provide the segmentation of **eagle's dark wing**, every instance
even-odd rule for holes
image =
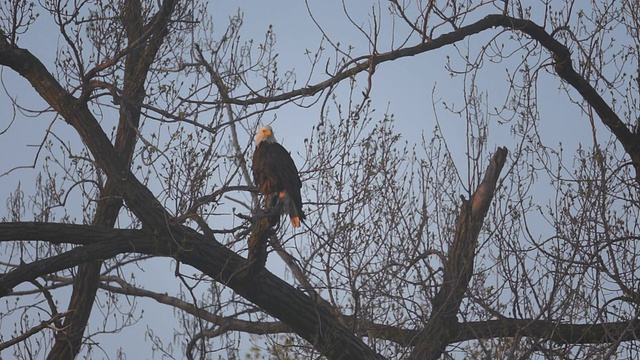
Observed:
[[[283,185],[284,191],[290,198],[293,204],[288,205],[289,209],[287,210],[292,218],[298,217],[301,220],[305,220],[305,215],[302,209],[301,189],[302,185],[298,170],[291,156],[287,150],[279,144],[272,144],[274,156],[279,160],[276,165],[276,171],[280,176]],[[298,227],[299,223],[293,225]],[[294,224],[297,220],[293,220]]]

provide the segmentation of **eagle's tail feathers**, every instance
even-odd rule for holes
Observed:
[[[298,209],[295,202],[290,195],[283,191],[278,194],[280,199],[282,200],[283,206],[284,211],[289,215],[291,223],[294,228],[299,228],[301,220],[304,220],[304,214],[300,211]]]

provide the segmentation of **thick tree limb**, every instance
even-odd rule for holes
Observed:
[[[592,324],[559,324],[553,321],[524,319],[502,319],[496,320],[483,321],[460,324],[458,333],[455,338],[455,342],[477,339],[486,339],[506,336],[511,337],[528,337],[552,341],[558,344],[598,344],[622,341],[635,341],[640,339],[640,321],[636,319],[627,321]]]
[[[114,241],[104,241],[75,248],[65,253],[46,259],[23,265],[9,273],[0,277],[0,295],[7,295],[7,290],[31,279],[93,260],[109,258],[119,254],[131,252],[171,257],[183,263],[193,266],[217,281],[230,287],[239,294],[290,326],[295,333],[307,340],[324,355],[332,359],[374,359],[380,357],[349,330],[328,310],[318,305],[313,299],[271,273],[264,270],[251,276],[246,276],[247,262],[231,250],[187,228],[174,228],[174,233],[161,235],[142,230],[128,230],[125,235],[135,231],[140,235],[134,239],[129,237]],[[50,235],[48,231],[42,233],[38,240],[46,241]],[[0,222],[0,234],[5,224]],[[51,231],[50,223],[43,227]],[[123,230],[111,230],[117,232]]]
[[[85,234],[92,239],[93,244],[79,247],[61,255],[34,263],[24,265],[10,273],[0,276],[0,289],[5,289],[50,273],[75,266],[83,262],[101,259],[129,252],[152,253],[158,249],[163,254],[170,254],[167,249],[156,248],[157,241],[141,230],[104,229],[90,226],[49,223],[0,223],[0,241],[7,241],[20,232],[15,230],[24,224],[30,236],[22,236],[20,240],[38,240],[61,244],[60,235],[68,234],[69,244],[86,243],[80,240]],[[505,318],[505,319],[460,323],[449,339],[450,343],[479,339],[486,339],[500,337],[529,337],[553,341],[559,344],[579,344],[637,340],[640,336],[640,322],[636,320],[596,324],[566,324],[543,320]],[[414,346],[418,344],[420,331],[372,323],[361,323],[359,318],[358,332],[362,335],[392,341],[404,346]],[[170,296],[132,287],[124,286],[115,287],[104,284],[100,286],[107,290],[129,295],[149,297],[161,303],[174,306],[213,323],[218,323],[221,318],[203,311]],[[206,261],[207,254],[212,254],[212,262],[217,262],[215,254],[219,252],[216,245],[204,240],[194,247],[197,241],[193,239],[183,243],[185,249],[192,249],[172,256],[188,264]],[[241,321],[222,318],[234,330],[260,333],[297,332],[287,325],[275,322],[263,324],[250,330],[252,325]],[[257,275],[256,281],[261,281],[264,287],[275,286],[279,287],[268,291],[274,302],[284,301],[283,306],[295,299],[288,299],[288,293],[280,293],[279,289],[281,280],[265,271]],[[313,310],[320,307],[309,303],[310,299],[302,294],[308,307]],[[229,266],[238,266],[241,270],[246,263],[239,264],[231,259]],[[287,284],[285,288],[296,293],[300,296],[300,292]],[[206,273],[213,277],[222,271],[212,272],[210,268]],[[189,259],[195,252],[200,252],[198,259]],[[244,283],[243,288],[251,286],[252,281]],[[225,274],[233,273],[233,269],[227,268]],[[347,322],[352,318],[345,316]]]
[[[119,254],[134,251],[134,247],[130,242],[124,241],[112,241],[110,242],[99,242],[92,244],[78,247],[61,254],[19,266],[15,269],[7,273],[0,276],[0,297],[6,296],[12,292],[13,287],[25,282],[59,271],[71,268],[84,263],[111,258]]]
[[[443,282],[442,286],[434,298],[432,304],[432,312],[424,328],[417,336],[416,345],[411,355],[411,359],[435,359],[439,358],[447,346],[452,343],[458,330],[457,314],[470,280],[473,274],[474,260],[477,241],[485,216],[493,198],[495,187],[507,156],[507,148],[498,148],[492,158],[481,183],[468,201],[463,201],[457,221],[455,234],[444,263]]]
[[[170,216],[149,190],[136,179],[120,156],[85,103],[80,102],[65,90],[49,72],[41,62],[27,50],[9,44],[4,34],[0,34],[0,65],[8,66],[28,80],[41,97],[76,130],[96,161],[109,178],[113,179],[133,212],[147,227],[158,229],[167,228],[167,220]]]
[[[563,345],[582,344],[599,344],[626,341],[637,341],[640,337],[640,321],[636,319],[626,321],[603,323],[581,324],[574,324],[558,323],[554,321],[527,319],[519,319],[506,318],[502,319],[460,323],[457,332],[451,337],[451,343],[473,340],[478,340],[496,338],[509,338],[528,337],[536,339],[547,340]],[[394,342],[404,346],[415,346],[418,342],[419,331],[399,328],[380,324],[369,323],[362,325],[360,330],[362,334]]]
[[[139,230],[104,228],[93,226],[71,224],[53,223],[29,222],[11,222],[7,223],[0,223],[0,242],[5,241],[22,241],[39,240],[48,242],[52,244],[63,244],[86,245],[101,242],[126,241],[135,241],[139,236],[144,236],[143,232]]]

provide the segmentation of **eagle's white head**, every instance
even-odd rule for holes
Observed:
[[[277,142],[275,138],[273,130],[271,126],[267,125],[262,127],[258,130],[258,131],[256,135],[256,145],[260,144],[263,140],[269,143],[273,143]]]

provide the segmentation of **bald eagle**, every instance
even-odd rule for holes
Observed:
[[[302,203],[300,190],[302,185],[296,166],[288,151],[276,141],[273,130],[270,126],[263,126],[258,131],[256,138],[256,147],[253,156],[252,169],[255,183],[258,188],[260,193],[264,195],[276,195],[282,205],[284,210],[288,213],[293,227],[300,227],[300,222],[305,220],[305,215],[302,210]]]

